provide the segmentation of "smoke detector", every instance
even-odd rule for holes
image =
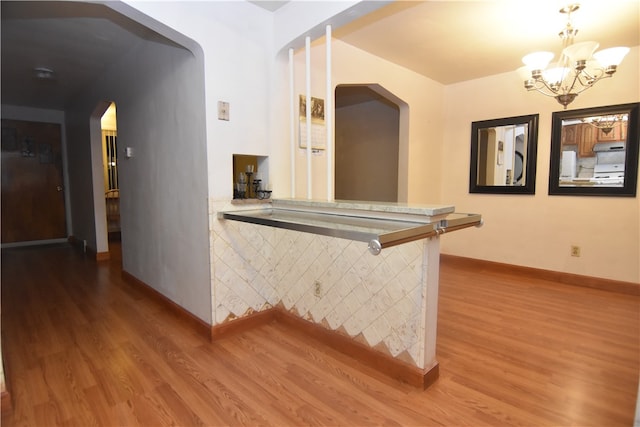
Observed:
[[[33,70],[34,76],[38,79],[47,80],[51,80],[54,78],[55,74],[54,70],[44,67],[35,67]]]

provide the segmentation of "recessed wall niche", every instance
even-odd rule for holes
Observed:
[[[240,154],[233,154],[233,200],[240,200],[247,199],[264,200],[270,198],[272,189],[268,179],[269,175],[268,170],[268,156],[264,156]]]

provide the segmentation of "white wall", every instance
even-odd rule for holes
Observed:
[[[521,84],[512,73],[446,87],[334,39],[333,44],[333,87],[339,84],[377,83],[409,104],[409,132],[404,164],[400,171],[407,183],[406,199],[415,203],[453,203],[458,210],[483,213],[487,223],[484,228],[446,235],[442,240],[443,252],[553,270],[638,282],[638,199],[546,196],[549,151],[550,113],[560,109],[552,100],[521,90]],[[298,36],[291,46],[299,48],[299,28],[290,29],[279,17],[292,14],[272,14],[245,2],[199,2],[183,4],[135,2],[131,5],[191,38],[202,46],[204,60],[207,179],[206,195],[211,199],[231,199],[232,184],[232,153],[270,156],[274,197],[289,196],[288,58],[285,50],[276,54],[272,39],[287,31]],[[469,133],[471,121],[534,113],[541,113],[538,159],[537,194],[533,196],[468,195]],[[604,97],[594,96],[599,87],[584,93],[573,103],[572,108],[638,101],[637,48],[632,51],[614,79],[598,84],[609,89]],[[325,98],[324,40],[313,42],[312,57],[313,73],[312,96]],[[326,195],[326,158],[317,155],[313,166],[314,195]],[[296,149],[299,195],[304,196],[307,154]],[[296,95],[304,93],[304,52],[296,51]],[[152,260],[135,258],[130,261],[143,272],[157,269],[165,254]],[[230,122],[216,120],[217,100],[230,102]],[[176,255],[175,271],[168,271],[169,280],[191,263]],[[568,248],[572,243],[582,246],[582,258],[570,258]],[[602,216],[613,212],[618,220],[613,226],[602,221]],[[173,211],[179,222],[191,218],[189,212]],[[158,246],[154,238],[142,238],[138,245]],[[273,34],[273,21],[280,22]],[[176,238],[172,233],[164,233],[165,237]]]
[[[436,203],[440,198],[440,163],[443,134],[443,104],[444,86],[423,76],[334,39],[332,43],[332,94],[335,93],[335,86],[342,84],[378,84],[410,106],[407,112],[401,110],[401,128],[404,112],[408,121],[408,133],[404,145],[401,137],[399,180],[406,183],[399,193],[400,200],[406,200],[412,203]],[[312,44],[311,61],[311,96],[325,98],[326,77],[325,68],[325,48],[324,38]],[[323,198],[326,194],[326,153],[319,156],[314,156],[312,165],[313,183],[313,198]],[[304,150],[296,149],[296,169],[297,197],[306,197],[306,155]],[[303,49],[295,52],[295,86],[296,100],[298,94],[305,94],[305,54]],[[286,182],[289,169],[278,168],[275,178],[280,182]],[[288,146],[289,140],[277,139],[273,145]],[[285,150],[281,148],[280,152],[285,155]]]
[[[273,197],[290,197],[294,192],[296,197],[306,197],[306,151],[297,149],[297,139],[294,154],[296,161],[296,186],[300,191],[293,191],[291,183],[291,134],[289,114],[289,66],[288,49],[296,50],[296,64],[294,72],[296,76],[295,102],[297,103],[297,95],[305,93],[304,64],[304,55],[303,51],[306,35],[314,41],[312,66],[317,70],[312,73],[312,96],[320,98],[326,98],[324,50],[325,46],[323,40],[327,25],[331,25],[335,29],[342,25],[388,4],[390,0],[369,2],[345,0],[346,1],[291,1],[273,13],[274,25],[274,35],[272,72],[271,79],[269,119],[270,127],[270,181],[273,186]],[[313,156],[313,186],[312,193],[315,198],[327,199],[326,159],[325,155]],[[332,86],[332,94],[336,85],[341,83],[334,80]],[[294,135],[298,132],[297,124],[294,129]]]
[[[232,199],[232,154],[269,155],[269,111],[272,107],[269,97],[272,64],[273,14],[245,1],[218,1],[177,3],[169,2],[126,1],[150,17],[167,25],[198,43],[204,53],[206,130],[208,175],[208,196],[217,199]],[[217,101],[229,102],[230,108],[230,121],[217,120]]]
[[[525,91],[514,72],[447,86],[445,90],[445,127],[442,157],[445,166],[438,181],[442,192],[442,202],[452,202],[458,211],[477,212],[482,214],[485,220],[484,227],[444,236],[441,240],[443,253],[550,270],[638,283],[640,279],[640,231],[639,198],[617,197],[549,196],[548,189],[552,113],[563,109],[554,99]],[[496,195],[468,193],[468,179],[470,156],[470,128],[473,121],[531,114],[540,113],[539,120],[536,195]],[[575,109],[636,102],[640,100],[638,47],[634,47],[612,79],[600,82],[577,98],[568,108]],[[581,257],[570,257],[570,245],[580,245]]]
[[[204,100],[204,73],[201,56],[171,44],[143,41],[93,84],[92,88],[77,98],[67,112],[67,126],[69,130],[70,161],[74,223],[81,226],[76,235],[93,243],[99,238],[100,228],[93,224],[93,216],[99,222],[103,216],[95,207],[105,203],[102,188],[102,165],[100,140],[93,141],[89,126],[95,121],[98,136],[100,113],[94,114],[97,106],[113,99],[118,106],[118,126],[120,197],[123,261],[123,269],[155,289],[206,322],[211,321],[207,202],[207,173]],[[133,147],[134,158],[123,159],[123,147]]]
[[[559,196],[547,196],[549,170],[551,113],[563,109],[554,99],[527,92],[515,72],[443,87],[437,83],[334,39],[332,43],[333,55],[332,85],[355,83],[379,84],[409,104],[409,143],[406,168],[400,170],[408,179],[407,201],[414,203],[431,203],[454,204],[459,212],[477,212],[483,214],[486,224],[483,228],[447,235],[442,240],[444,253],[557,271],[638,283],[640,279],[640,235],[639,198]],[[470,128],[473,121],[522,115],[540,113],[536,192],[535,196],[469,194]],[[612,79],[603,81],[577,98],[570,107],[576,109],[639,101],[638,47],[634,47]],[[312,96],[325,98],[324,41],[323,37],[312,43]],[[276,168],[275,181],[285,186],[288,181],[288,169],[283,159],[288,157],[288,133],[284,132],[274,139],[272,151],[279,153],[273,160],[284,166]],[[326,158],[314,155],[312,169],[314,199],[326,195]],[[296,148],[296,169],[297,197],[306,197],[306,154]],[[295,52],[295,94],[304,94],[304,49]],[[570,245],[579,245],[583,251],[580,258],[570,257]],[[281,75],[286,75],[286,59],[280,55]],[[284,119],[280,124],[286,130],[289,122]]]
[[[207,172],[199,183],[205,183],[210,208],[213,200],[229,200],[232,196],[232,154],[246,154],[269,156],[271,147],[270,138],[282,129],[274,118],[283,113],[278,101],[286,99],[274,78],[274,72],[278,72],[273,52],[274,15],[247,2],[192,2],[177,4],[173,2],[144,2],[132,1],[126,3],[142,13],[135,19],[165,35],[165,25],[187,37],[201,48],[204,62],[204,109],[197,103],[183,106],[204,113]],[[121,171],[121,199],[123,214],[123,243],[125,266],[130,272],[187,308],[197,305],[198,309],[194,312],[204,319],[211,318],[202,314],[202,301],[210,301],[199,289],[198,294],[186,295],[190,291],[167,288],[175,279],[190,282],[195,273],[183,269],[189,265],[200,271],[209,264],[200,260],[184,260],[193,254],[179,245],[175,249],[176,253],[156,253],[169,250],[162,247],[164,242],[180,243],[185,239],[167,228],[183,225],[188,228],[194,225],[181,222],[199,218],[197,213],[187,211],[185,207],[169,209],[152,221],[164,225],[160,230],[151,227],[148,234],[144,215],[132,214],[134,225],[127,222],[127,205],[135,203],[155,211],[164,206],[145,196],[147,189],[142,186],[141,192],[128,196],[125,186],[129,172],[133,175],[131,179],[140,180],[151,171],[137,167],[130,172]],[[310,3],[287,14],[291,19],[284,22],[278,29],[299,34],[296,28],[303,13],[312,20],[321,18],[323,14],[308,14],[320,4]],[[155,138],[167,138],[158,129],[148,128],[147,121],[143,127],[131,122],[132,144]],[[128,145],[125,138],[127,108],[122,99],[114,99],[118,106],[119,144]],[[129,256],[126,251],[127,232],[139,228],[145,231],[131,235],[130,240],[139,249],[145,247],[153,252],[155,256],[144,258],[137,249]],[[218,101],[227,101],[230,106],[230,121],[218,121],[216,114]],[[350,6],[353,2],[338,2],[330,10],[338,12]],[[177,140],[186,143],[195,143],[199,139],[189,140],[182,135]],[[192,186],[183,186],[184,193],[195,194]],[[172,158],[163,153],[156,160],[161,162]],[[187,168],[178,172],[196,176],[193,170]],[[150,104],[163,112],[162,102]],[[274,195],[286,188],[275,186]],[[141,97],[139,91],[132,91],[131,96]],[[185,81],[193,80],[193,76],[184,76]],[[111,7],[123,10],[116,2]],[[170,261],[173,269],[163,264]],[[183,300],[192,302],[183,305]],[[282,115],[280,121],[288,116]],[[197,156],[199,152],[190,153]]]

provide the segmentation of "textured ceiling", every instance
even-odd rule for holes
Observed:
[[[254,4],[267,10],[273,12],[285,5],[289,1],[281,1],[259,0],[255,0],[253,1],[249,0],[249,2]]]
[[[103,5],[90,3],[45,1],[1,1],[1,8],[1,95],[3,104],[18,105],[62,110],[73,96],[87,87],[110,66],[145,40],[176,46],[173,42],[146,28]],[[52,78],[45,80],[36,78],[34,70],[37,66],[54,70]]]
[[[561,41],[558,35],[566,23],[566,16],[558,12],[566,2],[544,0],[536,2],[509,0],[471,1],[446,1],[397,1],[334,31],[333,36],[345,42],[444,84],[449,84],[516,70],[522,66],[521,58],[528,53],[541,50],[553,51],[558,55],[561,49]],[[580,9],[572,15],[573,24],[579,31],[575,41],[596,40],[604,48],[616,46],[635,46],[640,44],[640,0],[582,0]]]
[[[557,34],[564,26],[565,18],[558,11],[563,3],[553,0],[530,2],[512,0],[444,1],[401,1],[395,2],[334,31],[335,38],[445,84],[468,80],[515,70],[522,65],[519,59],[527,53],[537,50],[560,51],[560,41]],[[91,3],[44,1],[2,1],[1,50],[2,103],[57,109],[63,109],[73,95],[88,86],[112,63],[144,40],[173,44],[166,39],[101,4]],[[603,48],[619,45],[636,46],[640,44],[640,0],[584,0],[580,9],[574,16],[574,24],[580,30],[576,41],[598,40]],[[54,80],[41,81],[34,78],[33,67],[46,67],[55,70]],[[257,1],[259,7],[276,12],[289,2]]]

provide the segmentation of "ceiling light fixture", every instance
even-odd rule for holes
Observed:
[[[571,25],[571,14],[579,9],[579,4],[571,4],[562,8],[559,12],[567,15],[567,23],[564,29],[559,33],[563,46],[559,61],[547,68],[555,55],[551,52],[535,52],[525,56],[522,60],[525,65],[523,69],[527,71],[524,83],[525,88],[529,91],[535,90],[547,96],[553,97],[566,108],[580,93],[591,87],[598,81],[602,79],[612,77],[621,61],[630,49],[626,47],[615,47],[595,52],[599,45],[596,41],[587,41],[574,44],[574,39],[579,30]]]
[[[37,67],[33,69],[34,76],[38,79],[47,80],[51,80],[53,79],[55,74],[53,70],[49,68],[43,67]]]

